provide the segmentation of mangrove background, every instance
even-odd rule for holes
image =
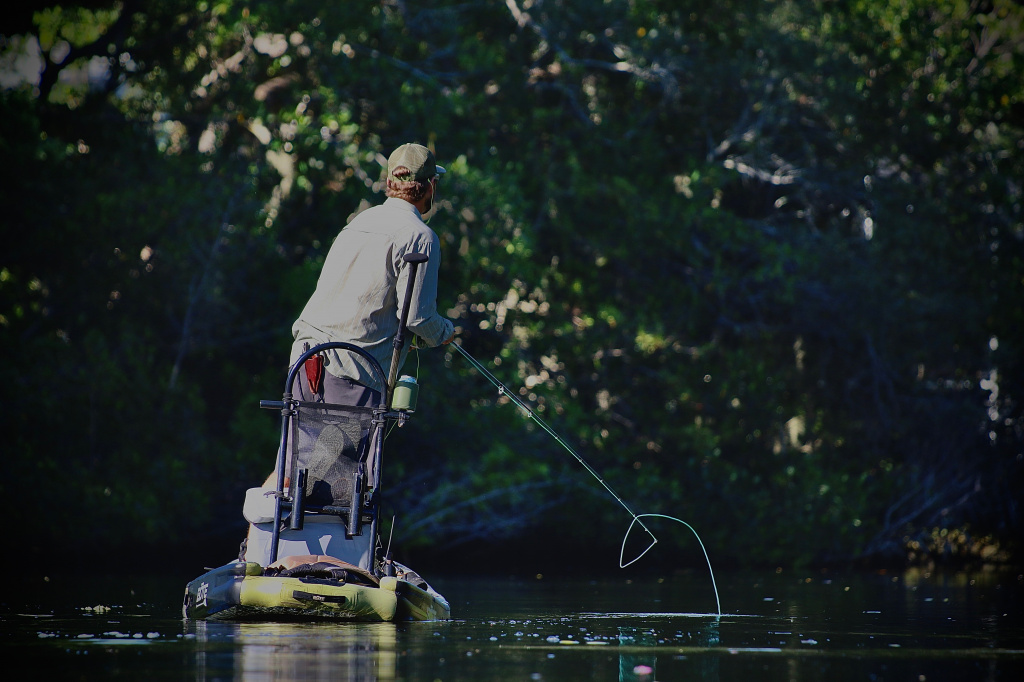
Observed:
[[[382,163],[394,146],[410,140],[430,145],[449,172],[440,183],[441,209],[430,223],[444,245],[439,308],[457,322],[460,343],[531,404],[639,512],[673,515],[695,526],[717,565],[1013,561],[1022,529],[1024,350],[1024,5],[1013,0],[507,0],[503,1],[85,0],[19,3],[0,18],[0,222],[0,373],[6,532],[22,555],[215,565],[231,558],[244,532],[241,500],[273,467],[279,417],[257,405],[282,394],[292,322],[311,291],[331,241],[355,211],[382,200]],[[393,515],[398,560],[473,562],[496,556],[531,570],[586,561],[613,570],[629,518],[578,464],[449,349],[422,350],[405,365],[422,383],[419,412],[385,446],[385,531]],[[663,540],[646,561],[699,566],[704,560],[688,530],[650,521]]]

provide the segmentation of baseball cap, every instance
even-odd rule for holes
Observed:
[[[434,155],[427,147],[413,143],[406,143],[394,150],[388,160],[388,175],[393,176],[394,169],[403,166],[412,171],[413,179],[420,181],[429,179],[447,172],[444,168],[436,164]]]

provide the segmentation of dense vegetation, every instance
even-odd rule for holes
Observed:
[[[277,418],[256,405],[282,391],[291,322],[311,291],[330,241],[354,211],[381,200],[382,159],[400,142],[428,143],[450,172],[441,183],[442,208],[431,222],[445,248],[439,306],[458,323],[461,344],[529,402],[639,512],[672,515],[694,524],[716,562],[776,565],[855,560],[895,562],[925,558],[1007,560],[1022,529],[1024,352],[1024,6],[1010,0],[509,0],[502,2],[226,0],[84,0],[68,3],[38,1],[6,11],[0,47],[3,238],[0,266],[4,473],[1,484],[17,546],[45,554],[131,548],[158,553],[211,541],[227,559],[241,533],[240,496],[269,472],[276,447]],[[629,517],[572,458],[450,350],[423,350],[408,364],[424,385],[416,418],[388,437],[386,482],[397,547],[424,557],[470,557],[474,549],[517,548],[531,561],[594,557],[611,568]],[[702,560],[685,528],[650,521],[663,540],[652,559],[676,564]]]

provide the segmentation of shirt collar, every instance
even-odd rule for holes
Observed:
[[[416,206],[403,199],[395,197],[388,197],[383,205],[393,210],[405,210],[419,217],[422,217]]]

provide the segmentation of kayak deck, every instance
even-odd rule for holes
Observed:
[[[376,585],[304,576],[263,575],[264,569],[255,562],[233,562],[208,572],[188,584],[185,591],[182,615],[187,619],[234,620],[339,620],[367,622],[443,620],[450,618],[450,608],[446,600],[428,586],[424,588],[398,577],[383,576]]]

